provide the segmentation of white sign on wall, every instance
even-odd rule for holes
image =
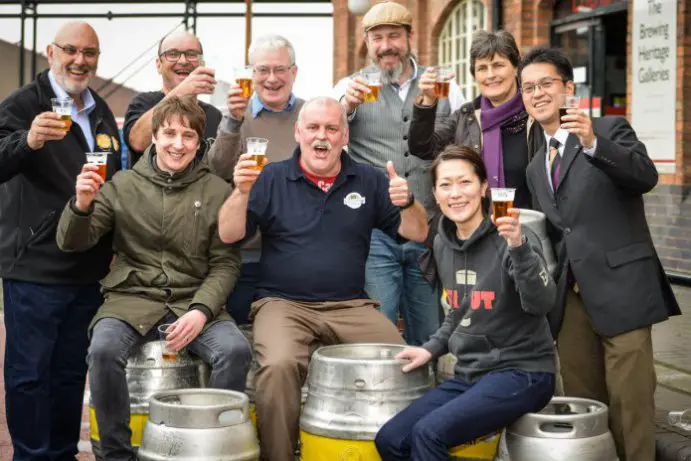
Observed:
[[[649,155],[656,165],[660,173],[675,173],[676,137],[676,100],[677,78],[676,58],[677,36],[677,0],[633,0],[632,53],[632,75],[631,122],[641,141],[645,143]]]

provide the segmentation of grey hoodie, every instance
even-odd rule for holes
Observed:
[[[556,302],[556,286],[546,267],[538,237],[529,229],[522,226],[527,242],[516,248],[510,248],[487,217],[468,240],[461,242],[456,238],[456,225],[445,217],[440,221],[439,232],[434,241],[434,255],[438,272],[450,310],[439,330],[422,347],[430,351],[435,359],[449,351],[458,359],[454,369],[456,378],[472,383],[491,371],[518,369],[529,372],[555,372],[555,351],[546,316]]]

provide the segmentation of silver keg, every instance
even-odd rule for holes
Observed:
[[[386,344],[349,344],[322,347],[315,351],[310,361],[308,373],[308,395],[300,421],[300,429],[310,434],[337,439],[358,440],[372,440],[381,426],[432,387],[435,381],[427,365],[404,374],[400,369],[409,361],[394,358],[406,346]]]
[[[540,240],[545,261],[547,265],[547,268],[552,276],[554,276],[557,266],[557,264],[553,248],[547,233],[547,222],[544,213],[538,211],[527,209],[520,209],[519,219],[519,223],[529,228],[536,233]]]
[[[567,460],[590,461],[618,461],[614,443],[608,424],[608,410],[606,404],[593,400],[570,397],[554,397],[548,405],[538,413],[528,413],[506,429],[499,446],[497,461],[558,461]]]
[[[217,389],[187,389],[167,391],[155,394],[150,400],[149,418],[138,454],[139,461],[259,461],[259,447],[255,430],[249,418],[249,400],[245,394],[233,391]]]
[[[200,388],[207,386],[210,374],[210,366],[197,357],[184,353],[178,354],[177,360],[163,360],[160,341],[145,342],[131,353],[125,369],[127,383],[130,399],[130,426],[132,433],[131,443],[135,449],[139,447],[149,411],[149,398],[157,392],[175,389]],[[97,461],[103,460],[100,443],[100,436],[96,422],[95,411],[90,403],[90,435],[93,453]]]

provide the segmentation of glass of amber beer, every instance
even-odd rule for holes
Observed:
[[[173,324],[163,324],[158,327],[158,330],[160,339],[162,358],[167,361],[172,361],[177,360],[178,352],[172,349],[168,345],[168,336],[173,330],[168,331]]]
[[[109,156],[111,152],[106,151],[102,152],[86,152],[86,163],[98,166],[98,173],[105,182],[106,180],[107,161]]]
[[[436,70],[436,77],[434,90],[434,94],[436,98],[440,99],[444,99],[449,97],[450,85],[453,73],[451,67],[438,67]]]
[[[364,95],[364,102],[377,102],[379,93],[381,86],[381,73],[379,70],[371,69],[363,70],[361,74],[367,85],[371,92]]]
[[[509,216],[508,209],[513,208],[513,204],[515,195],[515,188],[491,188],[492,212],[495,221],[499,218]]]
[[[71,118],[72,112],[73,103],[73,99],[69,98],[52,98],[51,100],[53,112],[57,113],[59,115],[60,119],[65,125],[64,129],[66,132],[70,130],[72,122]]]
[[[256,165],[254,168],[257,171],[261,172],[266,163],[267,163],[266,152],[268,145],[268,139],[262,138],[252,137],[246,138],[247,150],[248,154],[252,155],[252,160],[254,160]]]
[[[245,66],[243,67],[235,67],[234,72],[235,80],[242,90],[242,96],[246,98],[251,98],[253,91],[253,66]]]

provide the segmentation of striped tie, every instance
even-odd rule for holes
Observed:
[[[549,142],[549,147],[550,155],[549,160],[553,191],[556,191],[558,185],[561,157],[559,154],[559,148],[561,144],[556,138],[552,137]]]

